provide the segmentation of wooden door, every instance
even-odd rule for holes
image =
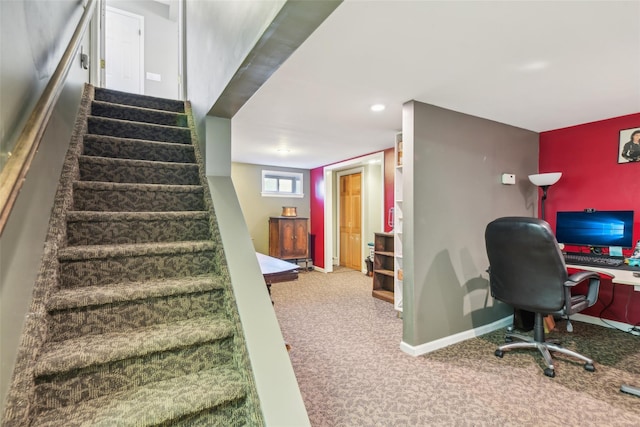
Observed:
[[[361,270],[362,261],[361,248],[361,221],[362,177],[361,173],[353,173],[355,174],[345,175],[340,177],[340,265],[358,270]]]

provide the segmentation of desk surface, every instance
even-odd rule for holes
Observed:
[[[588,271],[592,271],[612,277],[612,283],[617,284],[633,285],[635,291],[640,291],[640,277],[633,276],[635,272],[637,275],[640,271],[638,268],[630,267],[605,268],[590,266],[571,264],[566,264],[566,267],[571,268]],[[621,387],[621,391],[640,397],[640,387],[637,387],[623,384]]]
[[[632,267],[628,268],[621,267],[615,268],[608,268],[574,264],[566,264],[566,267],[571,268],[588,271],[592,271],[609,276],[611,277],[612,283],[630,285],[636,286],[636,291],[640,286],[640,277],[633,276],[635,274],[640,274],[640,269]]]
[[[256,254],[260,267],[262,274],[266,275],[282,273],[290,272],[294,270],[298,270],[299,267],[295,264],[276,258],[269,256],[256,252]]]

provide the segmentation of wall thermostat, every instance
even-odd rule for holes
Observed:
[[[501,183],[504,184],[508,185],[512,185],[516,183],[516,178],[515,174],[505,173],[504,172],[501,176]]]

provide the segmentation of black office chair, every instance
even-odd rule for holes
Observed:
[[[550,377],[555,377],[555,371],[550,351],[562,353],[579,359],[585,362],[584,368],[588,371],[595,371],[593,360],[553,342],[545,341],[543,318],[549,314],[567,317],[595,304],[598,294],[600,278],[597,273],[584,271],[569,276],[566,269],[564,259],[548,223],[539,219],[524,217],[507,217],[497,219],[488,224],[485,233],[485,242],[490,265],[489,270],[491,294],[495,298],[519,309],[531,311],[535,313],[533,338],[510,332],[506,334],[506,344],[499,347],[495,352],[496,356],[503,357],[504,351],[519,348],[537,348],[543,356],[547,366],[543,373]],[[587,295],[571,295],[571,287],[588,280]],[[520,342],[512,342],[514,338]]]

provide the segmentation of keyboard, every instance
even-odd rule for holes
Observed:
[[[616,267],[622,265],[624,262],[624,258],[618,257],[613,257],[605,255],[590,254],[582,253],[565,253],[564,256],[566,263],[570,264],[585,265],[605,267]]]

